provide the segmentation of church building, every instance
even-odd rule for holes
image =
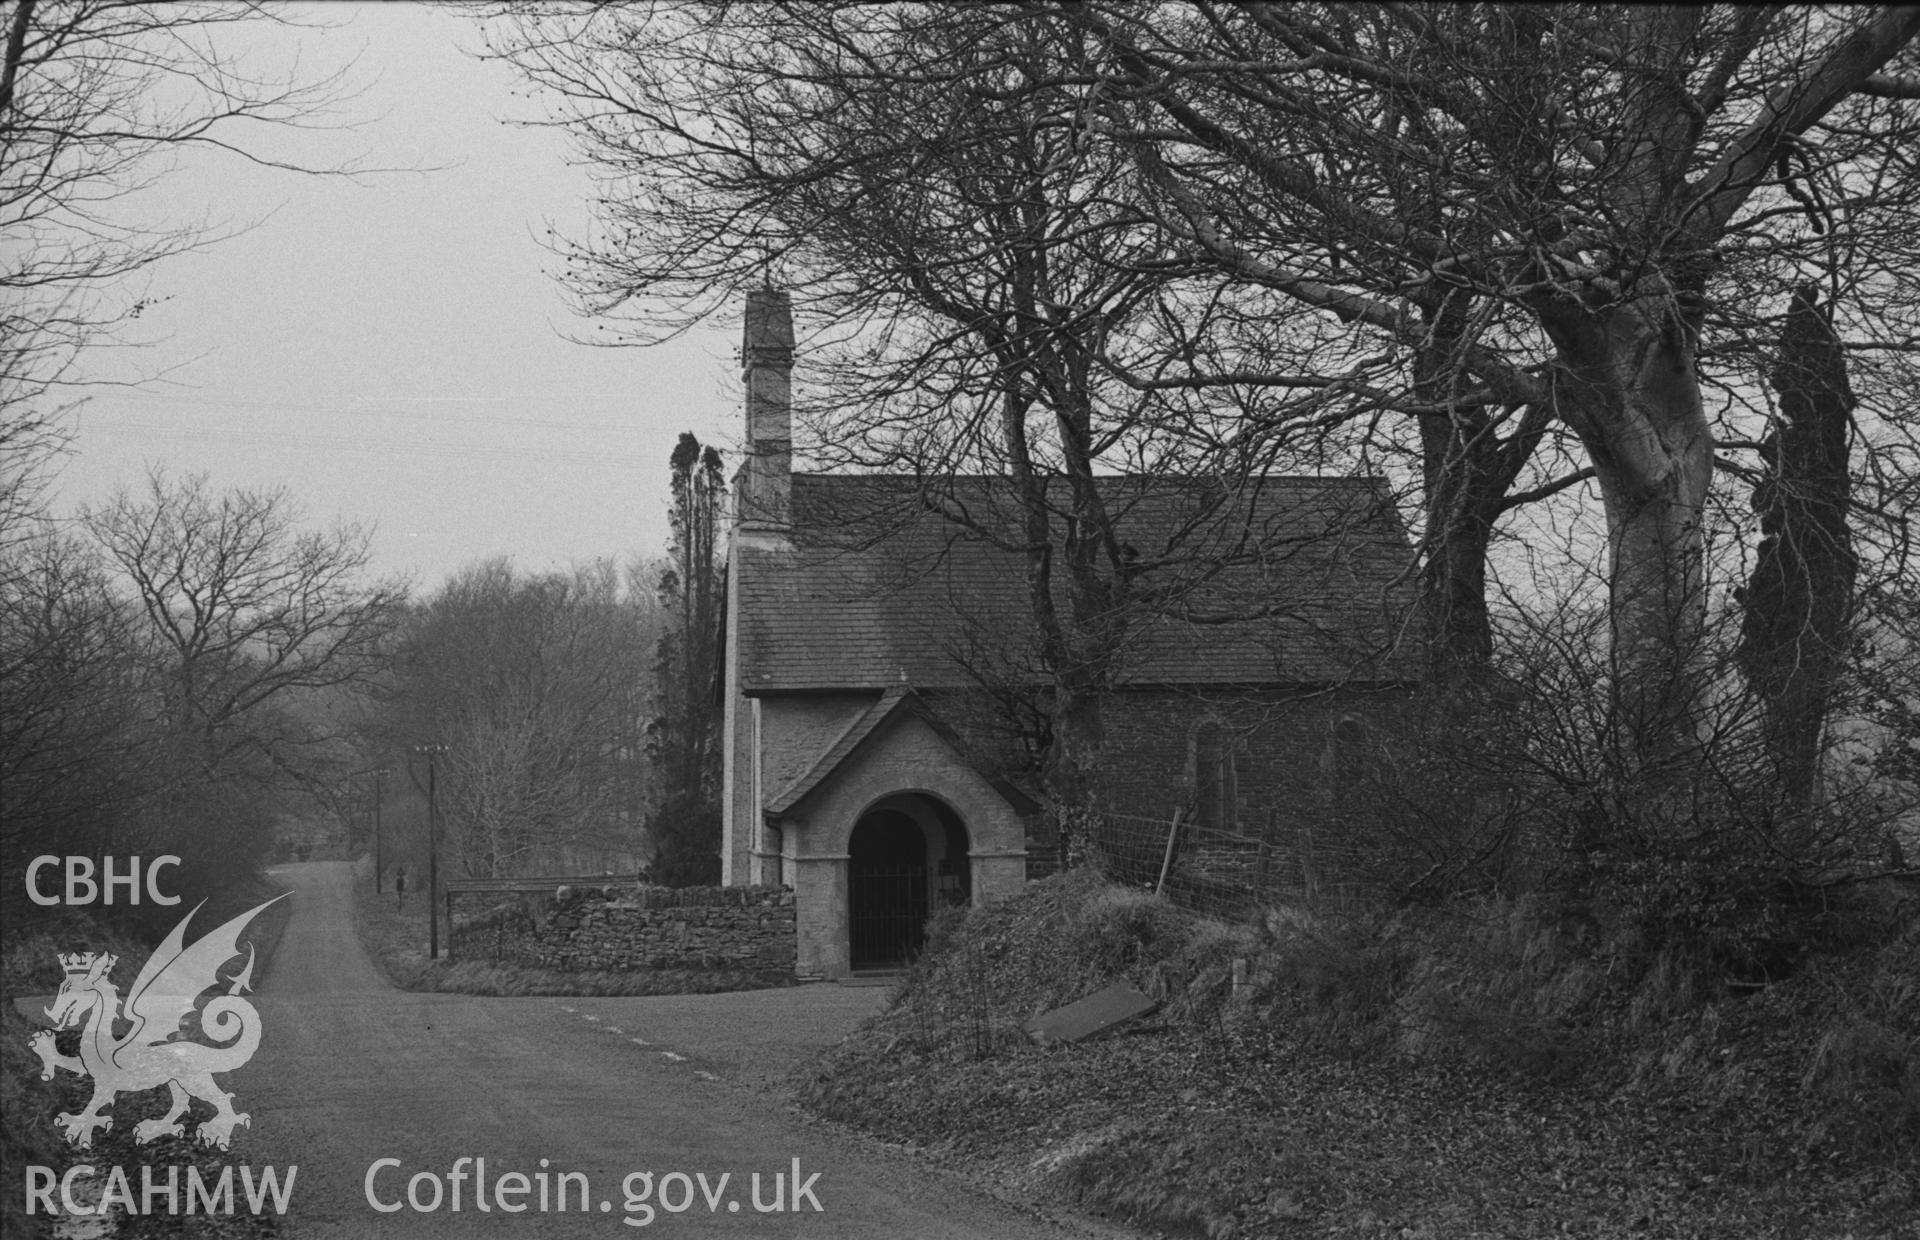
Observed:
[[[795,474],[792,469],[793,324],[787,294],[765,289],[749,296],[744,343],[746,458],[736,477],[728,559],[724,652],[723,883],[790,886],[795,893],[798,974],[816,979],[899,965],[918,947],[927,916],[943,904],[985,903],[1017,892],[1052,845],[1038,799],[1036,747],[1044,744],[1043,692],[1025,560],[994,532],[1018,520],[1005,478],[977,476],[941,480],[939,504],[926,503],[926,480],[871,474]],[[1284,833],[1325,813],[1341,740],[1368,712],[1405,697],[1419,673],[1410,638],[1412,549],[1389,494],[1367,478],[1269,478],[1233,487],[1209,479],[1117,476],[1099,479],[1102,498],[1141,565],[1140,594],[1153,600],[1152,618],[1127,627],[1104,717],[1102,808],[1164,819],[1177,809],[1217,829]]]

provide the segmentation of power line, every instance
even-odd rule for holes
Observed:
[[[647,467],[648,457],[639,444],[630,451],[607,448],[591,451],[554,450],[531,444],[491,445],[391,439],[326,437],[251,428],[201,429],[115,425],[104,430],[110,435],[180,441],[219,442],[249,441],[299,450],[331,451],[357,455],[423,455],[465,460],[537,460],[618,469]]]
[[[219,398],[134,391],[120,394],[129,402],[245,409],[257,412],[266,410],[358,418],[504,426],[573,431],[598,434],[621,434],[641,429],[634,424],[585,423],[518,416],[492,416],[468,412],[440,413],[394,406],[421,404],[505,404],[511,397],[356,397],[349,401],[311,402],[284,400]],[[569,394],[569,400],[586,399],[576,394]],[[624,394],[609,399],[631,399]]]

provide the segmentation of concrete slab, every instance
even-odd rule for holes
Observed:
[[[1152,1011],[1158,1005],[1124,978],[1077,1001],[1034,1018],[1025,1027],[1029,1037],[1040,1045],[1077,1041],[1105,1034]]]

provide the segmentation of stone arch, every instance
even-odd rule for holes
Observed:
[[[859,811],[847,839],[849,964],[855,969],[898,965],[912,959],[922,945],[927,918],[941,907],[964,904],[971,900],[969,845],[965,822],[949,804],[929,793],[913,789],[885,795]]]
[[[879,804],[898,798],[921,797],[958,819],[966,829],[971,847],[994,846],[1024,847],[1024,831],[1017,816],[994,787],[970,769],[939,770],[921,768],[904,779],[883,769],[855,772],[830,799],[844,809],[814,816],[825,821],[817,844],[822,851],[846,852],[857,821]]]
[[[1024,803],[965,762],[939,729],[916,715],[896,715],[782,814],[795,883],[801,973],[810,976],[841,977],[854,967],[855,830],[877,810],[896,809],[920,826],[923,844],[930,836],[939,847],[928,850],[926,912],[935,907],[942,879],[955,879],[963,902],[984,903],[1014,893],[1026,881]],[[965,873],[940,874],[941,860],[955,863],[948,868]]]

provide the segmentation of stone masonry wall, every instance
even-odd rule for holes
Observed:
[[[450,893],[454,915],[450,943],[454,960],[488,960],[572,971],[662,969],[793,974],[796,942],[794,892],[780,887],[730,887],[665,888],[630,886],[564,886],[536,891],[471,891]]]
[[[1196,738],[1201,724],[1212,721],[1224,727],[1233,750],[1235,801],[1229,815],[1236,829],[1255,836],[1272,825],[1283,832],[1326,822],[1334,793],[1327,764],[1336,726],[1343,718],[1356,717],[1380,728],[1405,709],[1408,693],[1400,689],[1368,690],[1352,688],[1311,693],[1278,689],[1189,693],[1170,690],[1136,690],[1114,694],[1102,711],[1108,762],[1100,788],[1105,810],[1168,819],[1176,808],[1192,809],[1196,798]]]

